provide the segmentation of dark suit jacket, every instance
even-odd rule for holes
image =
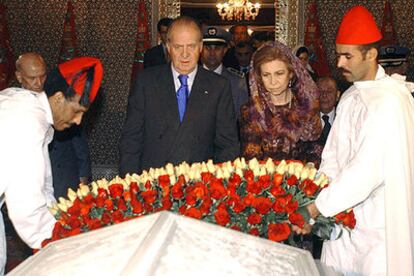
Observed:
[[[91,178],[91,162],[88,144],[85,136],[80,126],[74,125],[68,129],[61,131],[55,131],[53,140],[49,145],[49,154],[51,162],[52,174],[53,178],[54,194],[56,198],[62,196],[66,197],[68,188],[72,188],[76,191],[78,187],[80,177],[86,177]]]
[[[147,69],[139,73],[135,84],[129,96],[127,115],[121,135],[120,146],[120,174],[131,173],[139,173],[144,169],[161,167],[168,163],[178,164],[184,161],[191,163],[212,159],[216,162],[222,162],[235,159],[239,154],[239,141],[237,133],[236,120],[229,83],[225,78],[206,70],[199,65],[188,101],[185,115],[182,123],[180,125],[175,88],[170,64]]]
[[[163,64],[165,64],[167,63],[162,44],[161,44],[147,50],[144,55],[144,68],[146,68]]]

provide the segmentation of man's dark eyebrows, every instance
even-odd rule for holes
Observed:
[[[352,56],[352,54],[348,52],[342,53],[335,52],[336,56],[348,56],[346,55],[351,56]]]

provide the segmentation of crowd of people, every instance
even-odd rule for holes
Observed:
[[[320,214],[331,216],[350,208],[354,208],[357,224],[351,235],[343,235],[325,243],[321,259],[324,263],[345,274],[380,275],[413,275],[414,263],[413,213],[414,157],[414,101],[410,94],[414,88],[404,77],[409,49],[398,46],[379,47],[382,36],[370,12],[362,6],[355,6],[345,15],[339,28],[336,40],[337,67],[352,86],[341,95],[334,76],[318,76],[309,64],[312,53],[303,45],[292,49],[280,42],[272,40],[267,32],[256,32],[249,36],[246,25],[235,25],[228,31],[216,26],[201,26],[194,18],[183,16],[176,19],[162,18],[156,26],[162,43],[146,51],[144,58],[145,70],[139,72],[129,94],[125,120],[119,144],[121,176],[163,166],[168,163],[199,162],[211,159],[218,163],[241,157],[262,159],[294,159],[313,163],[331,179],[330,185],[305,209],[312,219]],[[65,195],[67,189],[91,181],[91,169],[88,144],[79,122],[98,93],[103,71],[100,61],[94,58],[77,58],[62,64],[47,74],[43,58],[35,53],[25,53],[16,62],[16,77],[22,88],[9,88],[0,92],[0,129],[9,134],[0,136],[1,151],[8,159],[0,159],[1,174],[0,193],[8,208],[8,214],[20,237],[32,248],[39,248],[42,240],[50,237],[55,220],[46,208],[57,198]],[[297,234],[309,234],[313,220],[308,220],[303,228],[292,227]],[[4,239],[0,254],[5,257]],[[21,179],[15,177],[22,173],[26,176]]]

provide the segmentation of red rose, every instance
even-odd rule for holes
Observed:
[[[196,197],[191,194],[187,194],[185,198],[187,205],[191,206],[195,206],[197,202],[196,199]]]
[[[261,193],[262,191],[262,187],[260,182],[259,181],[257,182],[251,181],[247,181],[246,190],[248,192],[256,195]]]
[[[114,206],[114,205],[111,199],[106,199],[104,203],[105,205],[106,210],[111,211],[113,210]]]
[[[112,213],[112,222],[116,224],[117,223],[123,222],[124,221],[124,217],[122,213],[120,213],[122,212],[118,210]]]
[[[240,227],[236,225],[232,225],[234,226],[231,226],[231,229],[238,231],[241,231]]]
[[[202,172],[201,174],[201,178],[204,184],[205,182],[206,184],[210,182],[210,181],[213,177],[213,175],[209,172]]]
[[[178,183],[174,184],[176,185],[173,185],[171,192],[173,199],[181,199],[184,195],[183,189],[183,185]]]
[[[107,225],[111,223],[111,217],[109,213],[105,212],[102,215],[102,216],[101,220],[104,225]]]
[[[122,184],[112,184],[108,186],[109,190],[109,191],[112,198],[117,198],[122,196],[124,189]]]
[[[179,208],[179,213],[183,215],[185,215],[187,208],[187,206],[183,205],[180,207]]]
[[[149,191],[145,191],[141,192],[141,195],[143,199],[146,204],[151,204],[155,202],[158,194],[159,193],[155,190],[147,190]]]
[[[276,173],[273,176],[272,183],[276,186],[280,186],[282,183],[283,179],[283,175]]]
[[[123,199],[119,199],[117,203],[118,210],[122,211],[126,211],[127,209],[127,207],[124,200]]]
[[[208,194],[208,190],[206,186],[202,183],[200,182],[198,182],[194,184],[192,192],[195,196],[197,199],[201,199],[201,198],[205,197],[206,194]]]
[[[67,224],[72,228],[70,229],[80,228],[81,226],[81,221],[76,217],[70,217],[67,222]]]
[[[253,201],[253,206],[259,214],[265,215],[269,212],[272,207],[273,203],[272,202],[269,198],[261,197],[257,198],[256,197]]]
[[[147,180],[145,184],[144,185],[144,186],[146,190],[150,190],[152,188],[152,184],[150,180]]]
[[[262,219],[261,215],[260,215],[256,213],[252,213],[254,214],[250,214],[247,218],[247,222],[252,225],[260,224],[262,220]]]
[[[164,175],[162,175],[158,177],[158,182],[161,188],[162,187],[164,189],[170,185],[170,179],[168,174]]]
[[[216,221],[219,225],[226,226],[230,221],[230,216],[227,211],[228,210],[223,209],[219,209],[215,212],[214,216]]]
[[[228,182],[229,182],[228,185],[230,187],[236,188],[240,185],[242,180],[240,176],[236,173],[234,173],[230,178]]]
[[[197,208],[191,207],[193,208],[190,208],[185,211],[185,215],[189,217],[191,217],[197,219],[201,219],[202,215],[202,213]]]
[[[86,216],[89,215],[89,212],[92,207],[93,207],[92,205],[82,204],[81,203],[80,208],[81,206],[80,213],[82,216]]]
[[[280,186],[275,186],[277,185],[273,186],[270,190],[270,192],[274,197],[278,197],[286,194],[286,192],[283,187],[279,185]]]
[[[233,211],[238,214],[242,212],[244,209],[245,211],[246,205],[242,202],[244,201],[242,201],[238,199],[239,200],[235,200],[234,203],[233,207]]]
[[[102,225],[100,220],[98,219],[92,219],[87,222],[87,223],[89,230],[94,230],[100,228],[101,228]]]
[[[255,236],[260,236],[260,233],[258,229],[257,228],[253,228],[249,230],[248,233]]]
[[[212,205],[212,201],[210,197],[207,196],[202,199],[202,202],[199,208],[202,213],[202,214],[206,215],[210,213],[210,209]]]
[[[262,189],[266,189],[270,187],[271,183],[270,179],[270,175],[267,174],[259,177],[259,182],[262,188]]]
[[[319,187],[313,181],[309,179],[305,179],[302,183],[301,186],[302,186],[301,188],[308,197],[312,196],[318,191]]]
[[[97,197],[96,200],[96,206],[100,208],[103,208],[105,205],[105,201],[106,199],[102,197]]]
[[[142,203],[135,197],[137,196],[133,196],[131,199],[131,204],[133,213],[136,214],[141,214],[143,212],[143,208]]]
[[[162,199],[162,210],[170,210],[172,206],[172,203],[169,197],[168,196],[163,198]]]
[[[245,178],[247,182],[254,182],[254,176],[253,171],[249,169],[250,170],[245,170],[243,174],[244,174],[244,178]]]
[[[298,205],[298,201],[289,201],[286,206],[286,208],[285,208],[287,213],[290,214],[294,213],[298,208],[299,204]]]
[[[277,213],[282,213],[286,212],[286,208],[288,204],[291,200],[293,198],[291,194],[288,194],[288,195],[281,197],[277,197],[273,206],[273,210]]]
[[[81,233],[81,229],[80,228],[76,228],[74,229],[73,229],[67,232],[67,236],[69,237],[77,235]]]
[[[289,215],[289,221],[293,224],[299,226],[300,228],[304,228],[303,227],[305,223],[304,219],[302,215],[298,213],[293,213]]]
[[[150,204],[148,204],[144,202],[143,207],[144,207],[144,211],[148,214],[148,213],[152,213],[154,209],[154,207]]]
[[[243,200],[244,202],[247,206],[251,206],[253,202],[253,201],[255,198],[253,194],[249,193],[248,193]]]
[[[211,197],[214,199],[218,200],[222,198],[227,195],[225,187],[222,185],[222,181],[217,179],[216,179],[211,182],[210,189]]]
[[[94,199],[93,195],[89,193],[89,194],[86,195],[82,200],[85,204],[92,205],[93,205],[94,201]]]
[[[268,239],[274,241],[278,242],[286,240],[290,236],[291,232],[291,230],[288,224],[286,223],[281,223],[277,224],[269,224],[268,227]]]
[[[72,216],[75,216],[76,217],[80,215],[80,203],[78,197],[74,202],[72,206],[68,208],[67,213],[68,213]]]
[[[125,200],[126,201],[130,201],[131,199],[131,192],[129,191],[124,191],[123,196],[123,197]]]
[[[108,193],[105,189],[101,188],[98,188],[98,195],[96,195],[100,198],[102,198],[106,199],[108,197]]]
[[[132,194],[137,194],[139,192],[139,188],[137,183],[135,182],[131,182],[130,185],[130,189],[129,189]]]
[[[356,222],[353,211],[348,212],[350,213],[342,212],[340,213],[335,216],[336,222],[338,223],[342,223],[346,226],[352,229],[355,227]]]
[[[291,175],[287,180],[287,184],[290,186],[296,185],[298,181],[297,177],[295,175]]]

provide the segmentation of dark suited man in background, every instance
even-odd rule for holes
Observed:
[[[149,67],[168,63],[169,59],[166,47],[166,38],[168,29],[171,24],[172,20],[171,18],[163,18],[158,21],[157,26],[158,33],[161,40],[161,44],[158,45],[147,50],[144,55],[144,68],[148,68]]]
[[[167,38],[167,47],[172,63],[147,69],[139,74],[129,97],[126,121],[122,130],[120,144],[120,174],[133,173],[139,173],[144,169],[163,166],[168,163],[178,164],[184,161],[191,163],[214,159],[215,163],[235,159],[239,154],[239,143],[235,116],[229,82],[224,78],[197,65],[203,45],[201,29],[195,20],[189,17],[180,17],[174,20],[168,31]]]
[[[331,127],[335,118],[336,112],[336,106],[340,96],[340,92],[337,86],[335,79],[328,77],[322,77],[317,80],[317,85],[319,89],[320,93],[320,114],[322,126],[323,129],[320,137],[319,142],[324,146]]]
[[[237,119],[240,120],[240,107],[248,101],[248,89],[243,74],[233,68],[227,68],[222,65],[222,60],[227,50],[227,45],[230,39],[230,34],[223,29],[218,27],[206,26],[203,31],[203,48],[201,56],[201,61],[205,69],[207,69],[225,77],[229,81],[233,98],[233,101]]]
[[[230,32],[232,36],[232,38],[230,42],[231,47],[230,48],[226,53],[223,59],[223,62],[224,66],[228,68],[231,67],[237,70],[239,70],[239,64],[237,59],[235,55],[235,46],[239,43],[243,41],[247,41],[250,39],[248,33],[248,27],[244,25],[235,25],[230,28]]]

